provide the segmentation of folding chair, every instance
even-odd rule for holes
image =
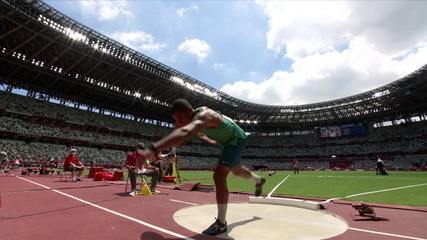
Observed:
[[[146,180],[146,176],[142,173],[138,174],[136,174],[136,177],[137,179],[139,175],[141,177],[141,181],[139,185],[140,187],[141,188],[137,189],[137,191],[141,191],[141,190],[144,185],[148,185]],[[128,172],[125,186],[125,192],[128,192],[129,178],[130,180],[129,174]]]
[[[65,172],[63,164],[61,165],[58,164],[58,168],[60,169],[60,180],[61,182],[64,178],[64,182],[65,180],[66,182],[70,181],[71,177],[71,171],[66,171]],[[68,172],[68,174],[66,173]]]

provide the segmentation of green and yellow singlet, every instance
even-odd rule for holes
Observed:
[[[222,145],[236,145],[239,139],[245,139],[247,138],[246,134],[242,128],[233,121],[233,120],[219,112],[216,112],[222,116],[222,122],[220,126],[216,128],[208,128],[204,129],[201,133],[205,135],[209,138],[217,142]],[[195,115],[202,110],[202,108],[196,108],[194,111]]]

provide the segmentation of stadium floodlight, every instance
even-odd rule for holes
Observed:
[[[409,118],[411,119],[411,122],[417,122],[421,121],[421,118],[418,116],[413,117]]]
[[[86,35],[70,28],[64,26],[59,23],[49,19],[40,13],[37,19],[38,21],[55,30],[65,35],[73,40],[82,42],[91,47],[104,53],[109,54],[115,57],[137,66],[147,71],[153,72],[155,74],[162,77],[166,76],[166,74],[159,70],[145,64],[141,60],[133,58],[129,53],[120,51],[121,50],[117,49],[98,39],[94,39],[90,40]],[[188,82],[178,77],[173,76],[169,79],[195,92],[200,93],[218,100],[222,100],[220,96],[215,90],[211,90],[189,80]],[[36,62],[32,64],[38,65],[44,66],[42,62]],[[3,47],[2,51],[4,54],[7,50]],[[162,102],[162,105],[167,105],[167,103]]]
[[[141,97],[141,93],[137,92],[135,92],[134,95],[135,97],[140,98]]]
[[[70,38],[74,40],[79,41],[85,42],[87,39],[88,38],[84,35],[78,32],[74,31],[70,28],[65,28],[65,34]]]
[[[371,96],[374,98],[376,98],[384,96],[390,94],[390,92],[387,88],[387,90],[375,93]]]
[[[185,85],[184,82],[184,80],[179,77],[175,76],[171,76],[170,79],[171,80],[176,83],[181,85]]]

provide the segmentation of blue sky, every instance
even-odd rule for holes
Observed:
[[[131,1],[127,2],[129,9],[132,9],[133,16],[116,19],[110,21],[98,18],[97,14],[84,12],[79,4],[74,1],[47,1],[47,3],[74,19],[108,36],[118,31],[124,31],[128,32],[139,31],[151,34],[156,42],[167,45],[161,50],[151,51],[138,50],[145,54],[216,88],[221,88],[224,84],[249,79],[258,82],[270,75],[278,68],[285,68],[289,66],[289,62],[278,56],[274,51],[266,49],[266,35],[268,20],[261,7],[252,2],[221,2],[211,1],[207,2],[191,1]],[[176,51],[177,47],[186,39],[200,39],[208,43],[210,47],[208,56],[199,61],[191,55]],[[188,9],[181,17],[176,11],[180,9]]]
[[[424,12],[427,12],[427,3],[422,1],[362,2],[314,2],[210,1],[129,1],[125,0],[105,1],[88,0],[84,1],[45,1],[50,5],[72,18],[153,58],[231,95],[248,101],[266,104],[279,105],[300,104],[333,99],[347,96],[371,89],[390,82],[415,70],[427,62],[427,33]],[[395,32],[402,32],[401,36]]]

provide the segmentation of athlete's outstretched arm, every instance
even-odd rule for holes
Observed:
[[[188,140],[193,136],[204,129],[206,125],[206,122],[202,119],[196,119],[184,126],[176,129],[171,133],[160,140],[152,144],[157,151],[175,146],[177,146]]]
[[[202,139],[211,144],[217,144],[217,141],[214,140],[208,137],[204,134],[199,134],[199,138]]]

